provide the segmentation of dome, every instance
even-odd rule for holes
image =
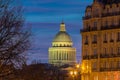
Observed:
[[[59,31],[53,40],[53,42],[72,42],[71,38],[68,33],[64,31],[60,31],[60,33]]]

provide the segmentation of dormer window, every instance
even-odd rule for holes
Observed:
[[[87,13],[87,16],[90,16],[91,14],[91,12],[89,10]]]

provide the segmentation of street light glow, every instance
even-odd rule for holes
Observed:
[[[73,75],[73,71],[71,71],[70,74]]]
[[[74,71],[74,75],[77,75],[77,71]]]
[[[81,65],[77,64],[76,67],[79,68],[80,66]]]

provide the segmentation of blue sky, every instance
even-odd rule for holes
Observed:
[[[81,40],[80,29],[83,27],[82,22],[82,17],[84,14],[84,13],[86,6],[91,4],[93,0],[23,0],[21,1],[24,8],[24,13],[26,24],[27,27],[31,27],[32,33],[32,43],[30,51],[29,49],[28,59],[29,61],[36,60],[41,60],[43,62],[48,62],[48,48],[52,46],[51,45],[53,39],[55,35],[59,30],[59,26],[62,20],[64,20],[65,25],[66,23],[67,32],[70,34],[74,44],[73,47],[75,47],[77,50],[77,60],[81,59],[80,58],[81,52]]]

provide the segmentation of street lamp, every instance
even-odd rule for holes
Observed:
[[[71,71],[70,74],[73,78],[73,80],[75,80],[75,76],[77,75],[77,71]]]

